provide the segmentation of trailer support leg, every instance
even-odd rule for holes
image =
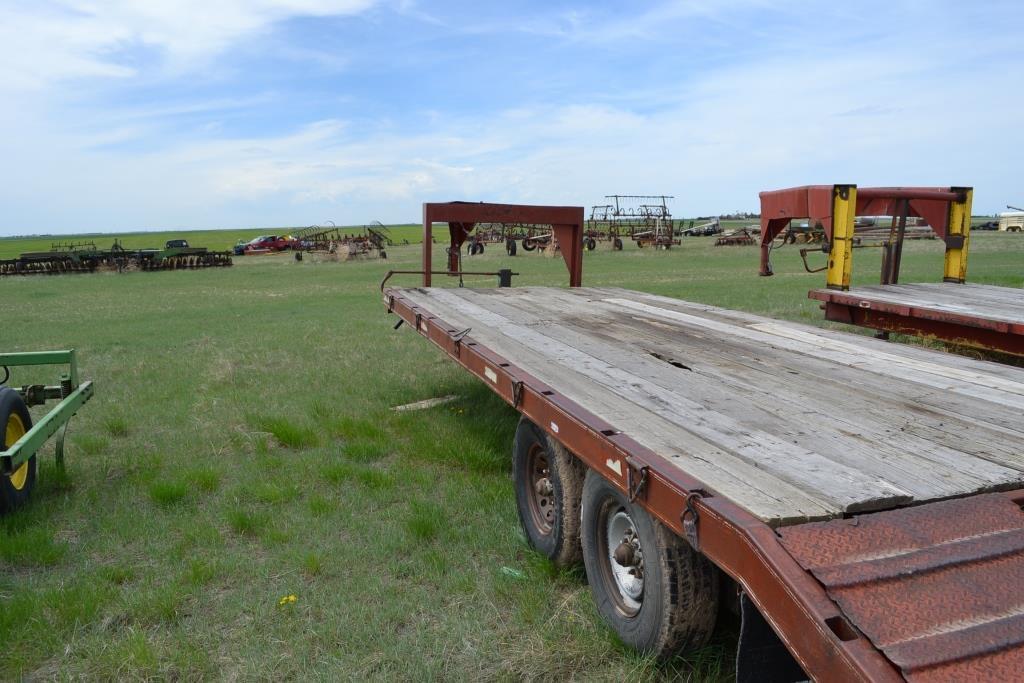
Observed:
[[[836,185],[833,189],[831,218],[832,224],[832,236],[829,253],[827,272],[827,287],[831,289],[849,290],[852,267],[852,250],[856,209],[856,185]]]
[[[966,272],[973,192],[971,188],[950,188],[963,196],[961,200],[950,202],[948,227],[945,238],[946,246],[944,266],[944,282],[962,283],[966,282]]]

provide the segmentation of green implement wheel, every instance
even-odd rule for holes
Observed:
[[[36,456],[34,454],[8,475],[0,475],[0,513],[11,512],[26,502],[35,484],[36,476]],[[0,387],[0,426],[3,426],[3,450],[7,449],[20,439],[32,426],[31,417],[25,404],[18,393],[9,387]]]

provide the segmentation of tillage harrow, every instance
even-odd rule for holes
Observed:
[[[27,502],[36,482],[37,470],[37,455],[45,442],[56,433],[55,452],[57,467],[63,467],[65,437],[70,418],[94,395],[92,381],[79,381],[75,350],[57,351],[0,353],[0,514],[10,512]],[[28,366],[66,366],[67,370],[59,375],[58,382],[52,385],[30,384],[20,386],[8,385],[12,369]],[[59,402],[48,411],[34,420],[28,409],[53,401]]]
[[[98,249],[94,242],[53,243],[49,251],[27,252],[14,259],[0,260],[0,276],[13,275],[52,275],[72,273],[90,273],[99,270],[114,270],[121,272],[128,270],[157,271],[232,266],[231,252],[221,251],[211,251],[203,247],[190,247],[182,240],[173,240],[163,249],[126,249],[116,240],[109,249]]]

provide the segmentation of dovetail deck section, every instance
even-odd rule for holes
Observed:
[[[773,526],[831,518],[851,513],[1024,486],[1024,370],[1017,368],[621,289],[587,288],[518,288],[514,289],[402,289],[401,294],[428,313],[461,330],[471,328],[467,336],[542,381]]]

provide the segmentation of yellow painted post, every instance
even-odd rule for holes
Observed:
[[[950,202],[949,221],[946,236],[946,247],[944,265],[944,282],[964,283],[966,279],[973,193],[973,188],[954,188],[950,189],[961,194],[962,200]]]
[[[827,271],[827,288],[849,290],[852,267],[852,250],[856,209],[856,185],[835,185],[833,189],[832,206],[832,232]]]

